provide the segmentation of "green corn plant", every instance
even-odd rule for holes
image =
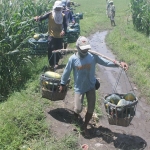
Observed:
[[[34,32],[39,32],[42,24],[40,24],[36,23],[33,19],[34,16],[43,14],[45,12],[50,10],[53,4],[52,1],[48,1],[44,3],[39,0],[25,0],[27,1],[21,0],[11,0],[9,1],[5,0],[1,0],[2,2],[0,5],[0,31],[2,31],[0,35],[0,85],[1,96],[5,96],[9,95],[12,91],[20,88],[30,77],[32,73],[31,71],[33,66],[32,65],[34,62],[33,57],[31,62],[31,58],[27,57],[29,56],[28,39],[33,36]],[[47,30],[46,28],[45,31]]]
[[[133,24],[136,30],[137,30],[144,33],[145,35],[149,36],[150,32],[150,26],[149,28],[150,24],[150,2],[147,0],[133,0],[129,1],[131,2],[131,10],[132,14]]]

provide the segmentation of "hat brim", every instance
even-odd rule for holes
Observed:
[[[85,46],[80,46],[78,47],[82,50],[88,49],[91,49],[91,46],[89,45],[83,45]]]

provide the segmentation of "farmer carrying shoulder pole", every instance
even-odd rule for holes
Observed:
[[[74,90],[75,94],[74,99],[74,118],[77,120],[79,117],[79,113],[81,113],[83,104],[84,95],[86,95],[87,101],[87,111],[85,116],[85,120],[83,126],[82,125],[82,130],[85,135],[89,137],[91,135],[88,133],[87,126],[89,122],[92,117],[94,111],[96,98],[95,90],[97,89],[95,87],[96,83],[95,70],[95,66],[97,63],[104,66],[109,67],[118,67],[115,62],[116,61],[112,62],[95,54],[88,52],[91,48],[87,38],[82,36],[80,36],[77,40],[76,44],[77,52],[70,57],[68,62],[65,68],[61,79],[60,92],[63,92],[65,88],[64,88],[67,82],[71,72],[73,69],[74,83]],[[120,66],[126,70],[128,69],[128,65],[124,62],[122,62],[121,61]]]
[[[114,6],[113,1],[109,1],[109,6],[110,4],[109,8],[109,12],[111,24],[111,26],[116,26],[114,18],[115,16],[115,4]]]
[[[57,0],[54,4],[53,7],[52,11],[51,11],[47,13],[42,16],[38,16],[34,17],[35,21],[41,21],[47,19],[48,19],[48,31],[49,35],[48,40],[48,58],[50,67],[52,67],[57,68],[58,66],[59,59],[61,58],[61,53],[57,53],[56,56],[56,65],[54,62],[54,55],[52,53],[53,50],[62,49],[63,47],[63,36],[65,35],[67,28],[66,20],[65,16],[62,12],[63,9],[62,2]]]

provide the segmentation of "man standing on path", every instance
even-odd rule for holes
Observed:
[[[114,18],[115,16],[115,4],[114,6],[113,1],[109,1],[109,6],[110,4],[109,8],[109,12],[111,24],[111,26],[116,26]]]
[[[66,20],[65,16],[62,12],[63,6],[61,1],[55,1],[52,11],[47,13],[46,14],[42,16],[38,16],[34,17],[35,21],[41,21],[47,19],[48,19],[48,35],[49,33],[48,42],[48,59],[50,67],[55,68],[55,70],[58,66],[59,59],[61,58],[61,53],[55,53],[56,55],[56,62],[54,62],[54,54],[52,54],[52,51],[55,50],[62,49],[63,47],[63,36],[65,35],[67,28]]]
[[[89,137],[90,135],[87,129],[87,126],[92,117],[95,107],[96,96],[95,91],[96,78],[95,75],[95,67],[97,63],[104,66],[109,67],[118,67],[114,61],[114,63],[107,60],[101,57],[96,55],[89,52],[87,51],[92,48],[91,47],[86,37],[80,36],[77,41],[76,43],[77,53],[74,54],[70,57],[68,62],[65,68],[61,79],[60,92],[63,92],[65,86],[70,76],[72,70],[73,70],[74,82],[74,89],[75,93],[74,100],[74,116],[77,120],[79,116],[79,113],[81,113],[83,104],[84,96],[85,95],[86,95],[87,101],[87,111],[85,116],[85,120],[83,126],[82,125],[82,130],[85,135],[85,136]],[[124,62],[121,62],[120,65],[123,69],[127,70],[128,69],[128,65]]]
[[[109,10],[110,7],[109,0],[106,0],[106,14],[108,17],[108,19],[110,15],[109,14],[110,11]]]

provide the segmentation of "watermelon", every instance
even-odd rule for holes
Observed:
[[[45,76],[50,78],[59,79],[61,78],[61,75],[55,72],[49,71],[48,71],[44,73]]]
[[[40,38],[40,34],[36,34],[32,37],[36,40],[38,40]]]
[[[120,99],[117,105],[118,106],[122,106],[116,110],[121,111],[125,108],[123,107],[126,106],[130,104],[132,104],[132,102],[130,101],[128,101],[124,99]]]
[[[124,99],[129,101],[133,101],[137,99],[136,98],[134,94],[132,93],[128,93],[124,95]]]
[[[117,105],[117,104],[121,98],[119,95],[115,94],[112,94],[106,98],[104,103],[105,103],[109,102]]]

